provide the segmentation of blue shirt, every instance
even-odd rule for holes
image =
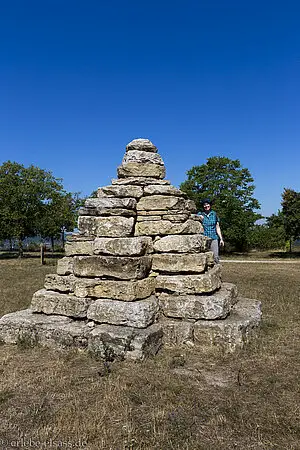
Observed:
[[[219,221],[219,219],[215,211],[211,210],[209,213],[203,212],[200,214],[204,217],[202,222],[204,230],[204,235],[209,237],[212,239],[218,239],[218,236],[216,230],[216,225]]]

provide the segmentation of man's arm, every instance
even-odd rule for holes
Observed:
[[[223,246],[224,246],[224,242],[221,231],[220,227],[219,222],[217,222],[216,227],[216,232],[220,240],[220,245]]]

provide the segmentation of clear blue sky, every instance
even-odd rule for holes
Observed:
[[[9,159],[27,165],[34,164],[62,178],[66,189],[88,195],[99,186],[109,184],[121,162],[126,144],[136,137],[150,138],[158,148],[166,164],[168,178],[177,187],[186,177],[186,171],[194,165],[202,165],[209,156],[222,155],[238,160],[250,170],[256,185],[255,196],[262,205],[262,214],[269,215],[279,210],[282,190],[285,186],[300,192],[300,25],[300,3],[296,1],[194,1],[93,0],[12,0],[0,3],[0,164]]]

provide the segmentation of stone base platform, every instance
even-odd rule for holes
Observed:
[[[246,343],[261,320],[261,304],[256,300],[244,298],[237,298],[237,302],[233,307],[229,316],[225,319],[209,320],[183,320],[165,317],[145,329],[105,324],[96,324],[92,321],[82,320],[75,320],[65,316],[40,314],[28,309],[7,314],[0,319],[0,341],[10,344],[39,345],[56,349],[67,349],[75,348],[85,350],[96,356],[109,360],[120,359],[142,360],[157,353],[163,344],[170,346],[188,345],[203,348],[217,346],[227,352],[232,352],[237,348],[241,348]]]
[[[235,349],[243,347],[260,323],[261,317],[261,303],[256,300],[245,298],[237,298],[237,302],[233,307],[229,316],[225,319],[211,320],[179,320],[164,318],[161,322],[164,332],[163,342],[168,346],[177,345],[188,345],[201,348],[208,347],[217,346],[227,352],[233,352]]]
[[[144,329],[139,329],[131,327],[126,327],[104,324],[97,325],[93,321],[79,320],[74,320],[65,316],[34,313],[31,309],[27,309],[4,315],[0,320],[0,341],[9,344],[18,344],[31,346],[38,345],[56,349],[61,349],[76,348],[88,351],[93,355],[98,356],[107,360],[122,359],[128,359],[141,360],[148,356],[156,354],[162,345],[163,330],[159,324],[154,324]]]

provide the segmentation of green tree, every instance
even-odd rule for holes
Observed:
[[[290,244],[290,252],[292,249],[292,241],[300,237],[300,193],[295,191],[291,189],[284,188],[284,191],[282,195],[282,212],[284,220],[284,227],[286,235],[289,240]]]
[[[50,238],[51,242],[52,252],[54,249],[54,240],[61,237],[63,245],[64,247],[64,235],[65,231],[72,231],[76,226],[78,208],[81,204],[81,200],[78,193],[73,194],[62,191],[60,192],[53,192],[51,199],[44,203],[43,203],[39,217],[36,224],[36,234],[40,235],[43,238]]]
[[[27,168],[16,162],[7,161],[0,166],[0,237],[3,239],[8,238],[17,240],[19,245],[19,256],[23,255],[23,248],[22,243],[24,238],[35,235],[41,230],[41,219],[47,208],[52,202],[57,203],[56,199],[70,195],[65,192],[63,188],[61,179],[55,178],[52,173],[39,168],[32,165]]]
[[[272,218],[269,225],[268,220],[269,218],[266,218],[268,223],[264,224],[256,225],[251,229],[250,236],[250,244],[251,248],[263,250],[280,249],[285,248],[286,237],[285,236],[285,231],[283,225],[279,226],[272,224]],[[272,217],[276,215],[272,215]]]
[[[213,202],[213,207],[218,213],[225,241],[237,250],[244,250],[248,247],[250,240],[249,234],[251,229],[256,221],[263,216],[254,211],[260,209],[260,204],[253,196],[254,188],[253,179],[248,169],[242,167],[239,160],[232,160],[226,157],[221,157],[217,156],[208,158],[206,164],[192,167],[187,173],[187,180],[181,184],[180,189],[186,192],[191,199],[195,201],[199,211],[202,208],[201,203],[203,199],[210,198]]]

